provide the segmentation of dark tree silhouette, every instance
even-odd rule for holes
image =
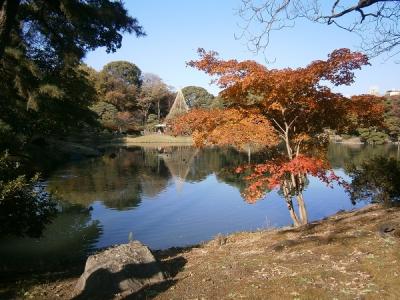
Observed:
[[[63,54],[83,56],[87,50],[92,50],[103,45],[109,52],[113,52],[121,46],[122,37],[121,32],[134,33],[138,36],[144,35],[143,30],[136,19],[129,16],[121,1],[111,1],[93,0],[89,1],[73,0],[29,0],[25,1],[15,0],[0,0],[0,59],[2,58],[6,47],[16,42],[21,42],[33,56],[45,58],[62,58]]]

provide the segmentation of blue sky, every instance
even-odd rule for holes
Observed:
[[[131,15],[137,18],[146,31],[147,36],[139,39],[132,35],[125,35],[120,49],[116,53],[108,54],[102,48],[88,54],[85,62],[99,71],[108,62],[118,60],[126,60],[134,63],[144,72],[157,73],[167,84],[177,88],[182,88],[188,85],[195,85],[204,87],[214,94],[218,94],[219,88],[210,84],[210,76],[186,66],[186,62],[197,57],[196,49],[200,47],[219,52],[221,57],[225,59],[235,58],[239,60],[250,59],[265,64],[264,54],[256,55],[248,50],[245,40],[235,40],[235,34],[240,34],[240,29],[238,25],[242,20],[234,13],[240,4],[240,0],[206,0],[198,1],[170,0],[166,1],[156,0],[144,0],[140,1],[126,0],[125,5]],[[268,59],[276,61],[268,65],[269,68],[297,67],[304,66],[316,59],[325,59],[333,49],[346,47],[358,51],[359,40],[357,36],[332,26],[315,24],[305,21],[296,23],[295,27],[276,32],[272,35],[270,44],[266,54]],[[379,57],[371,60],[372,65],[364,67],[361,71],[356,71],[357,77],[355,83],[349,87],[338,87],[338,91],[346,95],[366,93],[372,87],[378,87],[381,94],[389,89],[400,88],[399,64],[395,63],[400,57],[388,60],[384,57]]]

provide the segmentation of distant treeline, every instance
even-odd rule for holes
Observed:
[[[353,127],[348,130],[346,134],[341,134],[341,138],[347,139],[355,136],[360,138],[362,142],[370,144],[383,144],[389,142],[398,142],[400,138],[400,95],[391,96],[387,95],[379,98],[383,107],[383,114],[377,114],[377,116],[383,118],[379,126],[368,126],[368,124],[363,124],[362,120],[357,119],[353,119]]]
[[[125,61],[115,61],[107,64],[99,72],[87,66],[82,66],[82,69],[85,73],[95,92],[94,103],[88,107],[95,112],[102,126],[108,130],[132,133],[137,133],[143,129],[152,130],[156,124],[161,122],[168,113],[173,103],[176,96],[176,92],[173,87],[168,86],[158,75],[149,73],[143,73],[135,64]],[[201,87],[193,86],[188,86],[182,89],[186,101],[189,107],[204,108],[223,107],[221,98],[216,98],[205,89]]]

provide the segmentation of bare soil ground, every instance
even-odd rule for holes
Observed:
[[[400,208],[387,209],[377,205],[373,205],[357,211],[339,214],[318,222],[314,222],[300,228],[287,228],[265,231],[236,233],[228,236],[218,236],[206,244],[190,247],[154,252],[170,279],[162,284],[148,287],[127,299],[379,299],[400,299]],[[21,291],[26,282],[21,282],[15,286],[17,298],[50,299],[68,299],[77,277],[40,280]]]

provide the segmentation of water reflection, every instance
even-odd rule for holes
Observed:
[[[125,210],[137,207],[140,203],[143,197],[153,198],[164,191],[169,185],[174,184],[178,192],[182,190],[185,182],[193,183],[202,181],[211,174],[215,173],[223,182],[229,173],[228,184],[236,185],[245,179],[235,175],[234,168],[246,161],[246,156],[232,149],[198,149],[191,147],[139,148],[121,148],[113,155],[108,154],[98,159],[93,159],[76,164],[75,163],[55,173],[48,182],[48,189],[61,200],[88,206],[95,201],[101,201],[106,207],[118,210]]]
[[[261,199],[272,189],[277,188],[285,201],[294,226],[300,226],[308,223],[308,213],[304,196],[304,192],[310,175],[331,187],[338,186],[344,187],[349,194],[353,204],[361,200],[382,202],[387,204],[397,202],[398,196],[396,196],[397,190],[398,172],[399,146],[394,153],[394,147],[390,145],[375,146],[357,145],[347,145],[331,144],[327,149],[325,145],[321,144],[308,149],[308,155],[298,154],[289,160],[285,156],[278,153],[273,157],[253,168],[253,173],[249,178],[253,180],[245,190],[244,195],[245,199],[252,203]],[[344,169],[350,176],[353,182],[348,182],[333,172],[334,168]],[[298,205],[297,213],[294,207],[294,199]],[[386,155],[389,159],[382,157]]]
[[[350,177],[353,179],[349,190],[350,198],[353,203],[360,201],[365,201],[381,203],[387,206],[396,206],[400,204],[400,161],[392,157],[376,156],[364,162],[357,166],[353,164],[348,167]]]
[[[245,179],[249,174],[235,172],[237,166],[248,163],[248,156],[231,149],[195,149],[191,147],[157,148],[130,148],[111,149],[102,157],[70,164],[61,168],[48,179],[48,189],[64,202],[71,204],[47,230],[43,239],[38,240],[24,239],[1,242],[0,257],[4,260],[14,257],[23,264],[30,259],[54,257],[54,261],[74,259],[78,256],[83,256],[93,249],[126,242],[131,238],[139,240],[156,249],[193,244],[209,239],[219,233],[225,234],[237,231],[288,225],[293,224],[284,199],[284,190],[264,190],[265,196],[264,200],[250,205],[242,199],[249,184]],[[349,195],[341,188],[331,189],[313,177],[303,178],[301,195],[307,202],[307,217],[309,221],[323,218],[341,210],[345,210],[363,206],[365,202],[351,203]],[[350,146],[334,144],[329,146],[328,157],[337,174],[349,180],[347,163],[353,162],[357,168],[362,162],[378,153],[383,153],[387,156],[396,156],[398,148],[383,146]],[[252,163],[265,162],[263,155],[252,155]],[[299,214],[299,208],[294,206],[293,211]]]
[[[263,198],[275,187],[279,187],[277,194],[284,199],[293,223],[299,225],[307,223],[309,219],[305,199],[303,194],[309,183],[308,173],[331,185],[334,180],[340,183],[339,178],[326,176],[326,167],[317,156],[301,157],[297,161],[286,162],[268,158],[271,163],[268,170],[260,173],[262,179],[256,177],[258,186],[252,190],[251,181],[245,179],[253,172],[234,172],[237,167],[247,163],[248,156],[231,149],[225,148],[200,149],[188,147],[140,148],[133,148],[119,149],[115,156],[106,155],[102,158],[71,166],[67,171],[74,176],[67,177],[54,175],[49,182],[49,189],[65,200],[87,205],[95,201],[99,201],[108,208],[120,210],[129,210],[139,206],[143,198],[155,199],[172,185],[177,193],[182,193],[185,182],[194,184],[204,181],[212,174],[221,182],[237,189],[245,200],[250,203]],[[396,149],[388,145],[379,146],[349,145],[331,144],[325,153],[333,168],[349,171],[349,162],[354,166],[361,165],[364,160],[377,154],[385,153],[393,156],[398,154]],[[253,163],[264,162],[266,157],[260,154],[253,157]],[[286,167],[293,171],[282,172]],[[296,209],[293,200],[297,203]]]
[[[363,162],[367,161],[376,156],[380,156],[391,157],[399,160],[400,156],[399,147],[390,144],[380,145],[375,145],[351,144],[347,145],[339,144],[330,144],[328,148],[327,157],[331,165],[335,169],[345,169],[352,165],[359,167]]]
[[[88,253],[94,250],[94,246],[98,240],[102,232],[102,228],[99,222],[91,219],[90,210],[79,205],[73,205],[66,203],[60,203],[60,212],[57,218],[45,229],[41,238],[22,238],[12,237],[1,240],[0,247],[0,271],[4,275],[9,272],[20,273],[32,270],[39,271],[47,271],[62,270],[67,266],[75,264],[82,261]]]
[[[60,170],[53,175],[49,181],[47,188],[59,198],[73,203],[77,203],[88,206],[95,201],[102,201],[107,207],[118,210],[122,210],[131,209],[139,205],[142,196],[146,196],[151,197],[158,194],[164,190],[169,183],[170,173],[162,160],[159,156],[157,149],[150,149],[134,148],[132,149],[120,149],[112,155],[105,155],[100,158],[84,161],[77,164],[72,164],[65,169]]]

